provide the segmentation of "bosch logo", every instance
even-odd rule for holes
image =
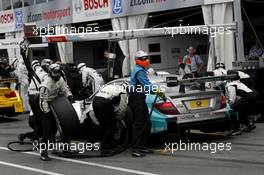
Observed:
[[[123,9],[122,11],[122,0],[113,0],[113,14],[118,14],[122,13]]]
[[[108,7],[108,0],[84,0],[84,9],[87,10],[99,9]]]
[[[5,24],[14,22],[14,17],[13,13],[7,13],[9,14],[4,14],[0,15],[0,22],[1,24]]]

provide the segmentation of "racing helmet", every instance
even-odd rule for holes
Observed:
[[[86,63],[79,63],[77,66],[78,71],[79,71],[84,67],[86,67]]]
[[[49,67],[49,74],[53,80],[58,81],[62,76],[62,72],[59,64],[55,63],[53,65],[52,63]]]
[[[44,71],[48,72],[49,66],[53,63],[52,60],[48,59],[43,59],[41,62],[41,67],[42,67]]]
[[[39,67],[40,66],[40,62],[37,60],[33,60],[31,64],[32,69],[35,71],[36,71],[36,67]]]
[[[150,64],[149,57],[148,53],[142,50],[141,50],[137,52],[135,56],[135,60],[136,64],[146,69],[147,69]]]
[[[216,68],[217,69],[221,68],[225,69],[225,64],[221,62],[220,62],[216,63],[215,69]]]

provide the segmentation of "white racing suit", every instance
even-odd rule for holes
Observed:
[[[104,81],[101,75],[94,69],[88,67],[84,67],[80,69],[82,77],[82,82],[84,87],[88,87],[91,86],[93,91],[93,93],[100,89],[104,84]]]
[[[114,111],[116,114],[116,119],[118,119],[123,120],[126,112],[128,101],[128,96],[126,90],[124,89],[119,85],[108,85],[106,86],[98,92],[96,96],[98,97],[102,97],[106,99],[112,99],[116,97],[120,96],[120,101],[116,104],[114,104]]]
[[[240,123],[247,125],[249,125],[251,122],[249,118],[249,116],[250,112],[254,112],[254,107],[256,103],[257,97],[257,93],[252,90],[238,80],[239,81],[236,81],[230,82],[226,84],[227,95],[230,105],[231,103],[231,108],[237,112],[238,112]]]
[[[67,97],[72,96],[72,94],[68,86],[61,76],[58,81],[53,80],[50,76],[47,76],[44,81],[40,84],[40,95],[39,104],[41,112],[40,117],[42,128],[42,142],[47,144],[48,140],[52,139],[55,135],[57,130],[56,123],[56,121],[54,117],[51,112],[51,110],[49,104],[51,102],[59,95],[63,95]]]
[[[31,108],[31,111],[29,117],[29,126],[35,131],[31,132],[25,133],[24,137],[29,138],[35,140],[39,139],[41,136],[42,130],[40,116],[41,118],[41,111],[39,105],[39,87],[40,83],[44,81],[45,77],[47,77],[47,73],[39,66],[38,68],[37,66],[35,72],[38,77],[40,81],[40,82],[33,76],[30,83],[28,90],[29,99],[29,103]]]
[[[31,81],[29,85],[28,91],[29,95],[34,95],[39,94],[39,89],[40,83],[43,82],[48,75],[40,66],[36,68],[35,72],[41,82],[38,82],[38,80],[33,76]]]
[[[15,71],[15,73],[18,78],[18,82],[20,85],[20,91],[21,97],[23,101],[23,104],[24,112],[29,112],[30,110],[28,94],[29,81],[28,80],[28,72],[25,65],[23,61],[18,61]]]
[[[97,95],[95,97],[92,104],[93,106],[94,113],[98,120],[100,124],[101,129],[103,138],[101,144],[101,148],[104,149],[110,149],[114,147],[114,135],[116,124],[116,118],[122,118],[122,116],[124,116],[126,109],[127,101],[128,100],[123,100],[126,98],[127,99],[126,92],[126,90],[120,85],[107,85],[99,91]],[[124,94],[124,96],[122,97],[121,95]],[[124,98],[122,101],[121,98]]]
[[[215,88],[216,89],[222,90],[223,93],[225,90],[225,85],[226,81],[217,81],[215,82],[206,82],[205,85],[207,89]],[[213,76],[222,76],[227,75],[227,70],[226,70],[223,68],[220,68],[213,70]]]
[[[67,97],[72,96],[70,89],[67,84],[62,77],[57,81],[53,80],[50,76],[47,76],[44,81],[40,84],[40,99],[39,104],[41,109],[43,113],[47,113],[51,111],[49,105],[49,103],[53,101],[58,95],[63,95]]]

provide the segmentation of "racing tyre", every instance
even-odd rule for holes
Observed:
[[[80,123],[77,114],[69,100],[65,97],[62,96],[57,98],[50,104],[54,118],[55,116],[57,126],[60,133],[63,141],[69,141],[73,138],[75,138],[79,136],[80,134]]]

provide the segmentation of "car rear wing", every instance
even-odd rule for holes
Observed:
[[[178,80],[178,77],[174,76],[170,76],[166,77],[166,83],[168,87],[172,87],[181,86],[179,90],[181,94],[182,93],[185,93],[185,86],[192,85],[200,84],[200,90],[205,90],[205,83],[208,82],[224,81],[229,80],[237,79],[239,77],[238,74],[231,74],[229,75],[215,76],[205,77],[193,78]]]

